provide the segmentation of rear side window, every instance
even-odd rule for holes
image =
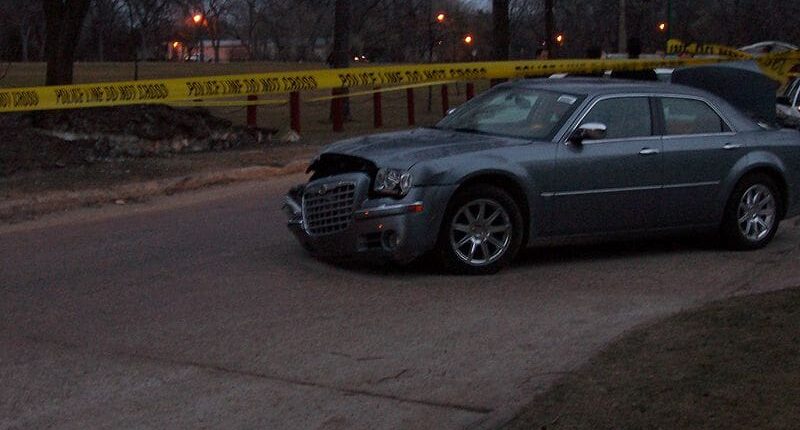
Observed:
[[[704,134],[718,133],[730,131],[726,124],[718,114],[705,102],[700,100],[676,98],[661,98],[664,113],[665,129],[665,135],[681,135]]]
[[[602,100],[595,104],[591,110],[582,121],[581,125],[589,123],[601,123],[607,126],[606,139],[619,139],[652,136],[652,128],[650,104],[648,97],[626,97],[622,98],[614,98]]]
[[[787,91],[787,95],[790,101],[793,105],[797,105],[798,99],[798,95],[800,92],[800,78],[796,78],[792,84]]]

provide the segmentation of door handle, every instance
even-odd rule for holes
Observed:
[[[658,149],[648,148],[643,148],[639,153],[640,155],[645,156],[660,154]]]
[[[742,145],[740,144],[726,143],[722,148],[725,150],[730,150],[737,149],[742,147]]]

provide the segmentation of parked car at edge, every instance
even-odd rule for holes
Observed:
[[[793,130],[772,128],[749,118],[723,99],[697,88],[658,82],[646,83],[599,79],[520,80],[500,85],[459,107],[434,127],[348,139],[327,147],[309,166],[310,182],[292,189],[285,200],[290,229],[307,249],[317,256],[384,258],[404,263],[427,254],[439,259],[449,270],[466,274],[488,274],[508,265],[521,248],[563,238],[649,234],[654,232],[696,230],[720,231],[728,246],[744,250],[761,248],[771,241],[782,219],[800,214],[800,132]]]
[[[800,127],[800,77],[793,77],[786,86],[782,94],[778,97],[776,106],[778,118],[783,125],[787,127]]]

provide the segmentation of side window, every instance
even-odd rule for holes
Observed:
[[[652,127],[650,103],[648,97],[628,97],[626,98],[613,98],[599,101],[584,118],[581,125],[589,123],[600,123],[605,124],[607,128],[606,139],[617,139],[652,136]]]
[[[699,100],[676,98],[661,98],[664,113],[665,129],[665,135],[683,135],[717,133],[730,131],[727,126],[717,113],[706,103]]]
[[[790,90],[788,96],[791,104],[792,102],[795,107],[798,103],[798,96],[800,93],[800,78],[796,78]]]

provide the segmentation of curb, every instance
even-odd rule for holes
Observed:
[[[119,185],[105,189],[90,189],[78,191],[56,191],[0,203],[0,222],[6,223],[81,207],[116,203],[123,204],[127,201],[135,201],[157,196],[174,194],[212,186],[266,179],[272,177],[303,173],[308,165],[309,160],[296,160],[282,167],[274,167],[258,166],[203,173],[186,176]]]

